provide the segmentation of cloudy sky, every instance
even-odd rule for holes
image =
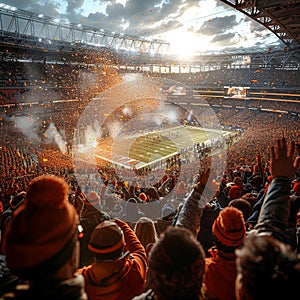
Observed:
[[[121,32],[138,36],[165,40],[170,42],[173,50],[187,55],[192,51],[200,52],[211,51],[228,51],[239,48],[271,48],[283,47],[276,36],[267,30],[263,26],[218,0],[111,0],[0,0],[0,2],[8,4],[17,8],[27,10],[74,23],[91,26],[115,32]]]

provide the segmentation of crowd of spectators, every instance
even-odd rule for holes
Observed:
[[[89,100],[95,95],[102,91],[111,85],[117,75],[117,71],[113,67],[109,67],[105,65],[85,64],[75,64],[51,62],[29,62],[8,61],[2,62],[0,80],[0,104],[14,104],[22,102],[39,102],[42,100],[45,104],[54,100],[71,99]]]
[[[177,73],[170,73],[154,74],[157,76],[175,80],[184,83],[188,86],[195,87],[213,87],[236,86],[258,87],[273,88],[289,88],[292,90],[298,87],[298,83],[300,80],[298,70],[290,70],[266,68],[259,68],[261,69],[253,68],[224,68],[222,69],[191,73],[187,72]]]
[[[6,191],[13,180],[18,185],[20,190],[25,190],[29,180],[34,176],[44,173],[52,173],[69,177],[74,175],[72,156],[61,152],[57,144],[53,142],[50,144],[45,143],[42,139],[35,141],[28,138],[16,127],[12,119],[4,117],[1,121],[1,136],[2,140],[1,147],[1,194],[3,198],[7,197]],[[295,141],[299,141],[299,137],[298,116],[294,116],[289,114],[280,114],[249,110],[235,110],[228,108],[214,108],[215,113],[222,125],[227,128],[234,126],[243,129],[242,137],[228,147],[226,167],[232,171],[238,166],[252,166],[255,162],[255,157],[256,153],[261,153],[264,164],[268,165],[269,161],[268,153],[269,145],[275,141],[277,137],[283,135]],[[43,130],[40,134],[42,136],[46,133],[42,125],[46,123],[45,129],[51,123],[55,124],[59,131],[65,129],[67,140],[71,147],[75,127],[78,119],[83,108],[78,107],[77,103],[68,105],[67,109],[63,104],[45,110],[38,116],[40,125]],[[190,186],[193,179],[191,175],[197,172],[198,164],[182,164],[180,167],[186,185]],[[88,181],[84,186],[91,184],[91,180],[87,175],[89,171],[89,164],[82,166],[80,173],[82,178],[86,177]],[[34,115],[39,111],[32,108],[28,111]],[[89,187],[85,192],[88,192],[93,188]],[[105,172],[111,168],[106,168]]]
[[[50,205],[51,209],[63,204],[67,213],[69,228],[83,228],[84,235],[76,242],[69,235],[65,239],[59,236],[60,244],[50,245],[53,253],[62,247],[73,257],[72,263],[66,267],[66,257],[54,257],[60,261],[55,270],[47,269],[43,272],[53,272],[42,281],[26,272],[34,268],[40,274],[35,265],[48,261],[49,257],[37,256],[38,262],[33,260],[27,265],[9,255],[8,265],[13,273],[2,275],[4,292],[19,283],[30,282],[36,289],[28,297],[41,292],[43,285],[63,280],[65,289],[73,275],[70,266],[77,268],[76,283],[81,292],[77,294],[76,299],[122,299],[126,300],[145,292],[147,299],[163,299],[190,294],[190,299],[198,299],[206,294],[208,299],[244,299],[243,293],[254,294],[248,286],[246,269],[252,258],[248,252],[252,250],[247,242],[240,252],[235,250],[242,247],[246,235],[256,229],[261,233],[270,231],[275,239],[259,241],[259,237],[250,237],[260,252],[274,244],[286,254],[294,265],[300,264],[293,254],[299,253],[299,243],[297,233],[299,227],[300,187],[299,159],[294,162],[294,152],[300,156],[300,138],[299,119],[298,115],[273,113],[256,110],[213,107],[216,116],[224,128],[242,128],[242,135],[228,145],[224,170],[210,170],[214,180],[208,183],[208,170],[210,166],[211,156],[202,157],[198,161],[182,162],[178,156],[169,160],[159,179],[137,174],[128,180],[124,169],[117,172],[113,165],[105,164],[98,165],[97,174],[89,161],[82,161],[74,170],[72,153],[63,153],[54,141],[47,143],[43,138],[49,124],[53,122],[60,131],[65,129],[66,141],[71,149],[77,121],[83,108],[76,104],[49,106],[39,114],[37,120],[39,131],[38,139],[32,139],[21,132],[7,112],[3,114],[0,123],[1,145],[0,149],[1,187],[1,253],[5,259],[8,250],[17,257],[21,254],[30,256],[10,233],[11,219],[16,225],[15,234],[23,238],[22,223],[17,223],[18,218],[23,222],[31,215],[31,208],[44,209],[34,191],[42,192],[44,183],[50,191],[53,184],[57,189],[57,196],[63,194],[62,199]],[[268,214],[270,198],[277,201],[285,214],[278,219],[283,222],[278,225]],[[228,274],[226,284],[216,277],[215,265],[221,258],[223,274]],[[233,287],[238,276],[242,285],[248,287],[242,292],[236,292]],[[280,192],[294,204],[287,207],[278,200]],[[43,72],[58,69],[63,72],[69,71],[62,66],[43,66]],[[285,278],[300,276],[290,265]],[[31,116],[38,112],[38,108],[34,107],[21,112]],[[10,79],[13,85],[26,82],[21,76]],[[187,257],[193,248],[190,259],[177,260],[182,250]],[[190,266],[200,273],[191,281]],[[39,230],[32,232],[32,242],[41,236]],[[81,251],[77,255],[78,264],[74,263],[77,242]],[[168,278],[168,268],[177,271]],[[179,247],[176,241],[181,241],[188,248]],[[286,142],[290,143],[290,152],[286,154]],[[116,238],[111,242],[104,232]],[[69,203],[77,211],[76,218],[73,210],[68,207]],[[293,287],[294,282],[287,282],[285,287]],[[62,290],[57,285],[51,294]],[[172,255],[170,245],[178,248]],[[278,278],[283,280],[284,276],[276,270]],[[46,192],[40,201],[48,201]],[[84,286],[82,277],[85,277],[86,291],[82,292]],[[52,183],[52,174],[59,180]],[[237,268],[235,264],[237,253],[239,258]],[[12,218],[16,209],[19,217]],[[93,288],[95,281],[99,285],[98,289]],[[281,262],[277,262],[276,268],[281,268]],[[35,76],[44,78],[38,71]],[[60,78],[56,72],[52,78]],[[145,274],[149,263],[149,275]],[[69,296],[68,291],[61,299]],[[63,266],[63,272],[56,273]],[[287,172],[282,162],[286,162]],[[227,290],[220,295],[215,293]],[[258,247],[265,243],[264,249]],[[9,235],[5,244],[7,231]],[[211,154],[218,156],[218,152]]]
[[[297,292],[299,277],[299,234],[300,184],[299,180],[300,148],[296,142],[282,137],[270,145],[270,164],[268,170],[263,166],[261,157],[258,153],[255,158],[256,163],[247,168],[237,166],[234,171],[210,178],[213,171],[209,168],[195,172],[194,180],[190,188],[182,187],[174,190],[182,197],[176,208],[172,210],[173,201],[163,207],[161,216],[167,222],[165,228],[158,234],[154,220],[146,217],[147,211],[136,215],[136,220],[124,218],[103,211],[107,193],[107,183],[98,194],[95,189],[85,194],[78,186],[73,197],[69,197],[72,183],[57,174],[42,174],[33,178],[25,192],[10,191],[12,197],[9,202],[10,212],[5,211],[1,220],[1,251],[7,274],[2,273],[2,283],[3,299],[30,299],[41,296],[45,298],[74,299],[170,299],[261,299],[272,293],[272,299],[282,299],[288,292]],[[145,191],[146,203],[163,201],[164,183],[169,181],[170,177],[164,179],[155,192]],[[248,220],[253,214],[255,205],[264,197],[254,227],[249,227]],[[127,203],[136,205],[134,198],[130,198]]]
[[[222,98],[217,99],[213,98],[205,97],[205,99],[211,106],[216,107],[218,106],[226,108],[231,108],[234,110],[258,110],[264,112],[278,113],[276,115],[280,115],[288,113],[294,113],[299,114],[300,110],[299,106],[297,102],[273,101],[256,100],[244,101],[239,101],[230,99],[230,100]]]

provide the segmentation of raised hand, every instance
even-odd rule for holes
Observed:
[[[293,141],[292,140],[288,146],[286,140],[283,136],[283,138],[277,140],[277,141],[276,145],[271,147],[271,173],[273,177],[284,177],[291,178],[295,172],[296,170],[297,161],[294,157],[295,147],[295,142]]]
[[[213,179],[212,181],[208,180],[210,176],[211,171],[212,170],[208,169],[199,174],[198,176],[198,180],[194,188],[200,192],[204,192],[203,191],[206,185],[207,186],[212,197],[217,191],[218,191],[220,187],[219,183],[215,180]]]

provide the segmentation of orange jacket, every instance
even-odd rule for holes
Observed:
[[[220,256],[218,250],[211,251],[211,249],[208,251],[211,253],[212,257],[205,258],[205,271],[204,282],[206,286],[206,292],[207,300],[213,299],[224,300],[232,300],[236,299],[235,294],[235,282],[237,274],[235,259],[234,253],[230,259],[226,259]]]
[[[82,273],[85,278],[85,289],[90,300],[131,300],[133,297],[142,293],[146,282],[147,266],[147,257],[144,248],[136,236],[134,232],[127,223],[119,220],[114,220],[120,227],[123,230],[126,244],[125,249],[128,253],[122,260],[107,262],[96,262],[91,265],[78,270],[79,273]],[[117,270],[117,272],[113,272],[113,270]]]

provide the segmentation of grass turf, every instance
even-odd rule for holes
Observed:
[[[103,158],[108,155],[108,154],[113,155],[114,161],[122,163],[123,158],[128,158],[127,163],[137,161],[147,164],[173,155],[195,145],[195,144],[205,142],[213,138],[221,136],[218,132],[198,127],[180,126],[143,134],[127,135],[126,136],[109,140],[100,140],[98,146],[99,152]],[[107,161],[112,159],[107,157]]]

